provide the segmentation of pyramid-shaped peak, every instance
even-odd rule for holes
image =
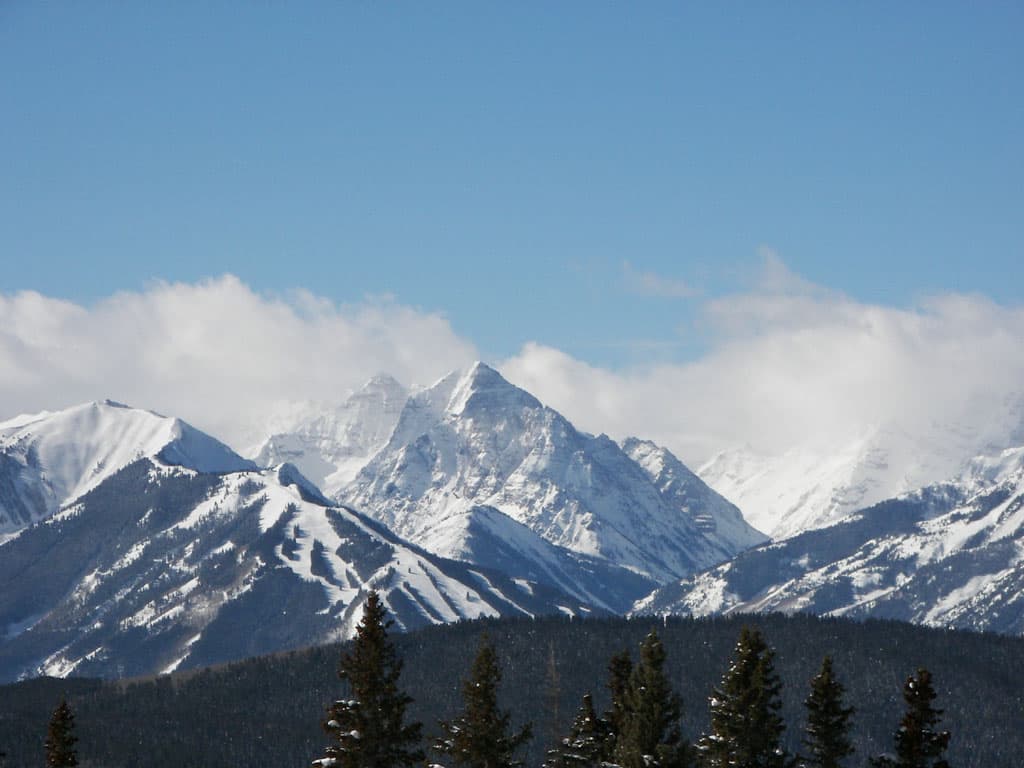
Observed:
[[[509,382],[497,371],[483,362],[477,361],[460,376],[454,387],[446,409],[449,413],[460,414],[480,408],[490,410],[510,407],[521,408],[542,408],[541,404],[534,396]]]
[[[371,391],[375,392],[379,391],[388,394],[404,394],[407,390],[399,381],[389,374],[381,372],[368,379],[359,391]]]
[[[492,386],[513,386],[496,370],[482,361],[476,361],[467,369],[464,378],[470,379],[481,385]]]

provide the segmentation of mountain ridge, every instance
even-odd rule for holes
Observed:
[[[659,581],[725,559],[740,549],[765,538],[744,523],[741,513],[689,472],[689,483],[700,488],[707,518],[700,527],[677,500],[662,495],[649,474],[614,441],[603,434],[595,437],[577,430],[566,419],[480,362],[463,372],[450,374],[407,400],[389,441],[337,497],[352,507],[364,509],[407,538],[430,538],[437,522],[450,518],[449,508],[461,509],[467,502],[497,509],[551,542],[582,555],[598,557]],[[709,536],[707,523],[715,524],[721,514],[729,517],[721,536]]]
[[[60,411],[18,416],[0,423],[0,538],[9,537],[23,528],[56,512],[61,505],[91,490],[117,471],[142,456],[159,457],[166,463],[212,472],[254,469],[256,464],[238,455],[224,444],[177,418],[107,400],[82,404]]]
[[[0,680],[45,674],[140,675],[200,666],[348,637],[354,630],[367,590],[377,589],[400,629],[483,616],[604,613],[555,589],[481,567],[440,558],[399,538],[375,521],[345,507],[322,506],[323,496],[291,466],[216,474],[159,464],[157,459],[143,458],[125,467],[75,501],[3,545],[0,560]]]
[[[927,625],[1024,634],[1024,446],[973,459],[958,477],[922,488],[855,512],[832,526],[814,529],[742,553],[729,562],[659,589],[636,604],[633,614],[670,613],[701,615],[772,611],[809,611],[820,615],[889,618]]]

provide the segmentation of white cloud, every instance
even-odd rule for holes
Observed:
[[[668,277],[649,271],[635,269],[629,260],[622,263],[623,280],[628,291],[641,295],[671,298],[690,298],[696,296],[698,292],[684,280]]]
[[[267,410],[286,400],[306,399],[336,401],[377,372],[388,372],[405,383],[427,383],[478,356],[472,344],[454,334],[445,317],[400,305],[388,298],[371,299],[358,305],[340,306],[303,290],[278,298],[256,293],[235,277],[227,276],[194,284],[158,283],[141,292],[116,294],[88,308],[28,291],[0,297],[0,418],[107,397],[182,417],[241,449],[260,438]]]
[[[710,352],[697,361],[649,366],[616,372],[595,368],[560,351],[532,343],[501,365],[504,373],[587,430],[607,432],[616,438],[635,433],[668,445],[693,466],[719,450],[745,444],[768,454],[811,443],[831,450],[874,426],[922,435],[938,424],[974,431],[997,442],[1019,429],[1021,394],[1024,390],[1024,309],[1000,306],[983,297],[954,294],[932,297],[906,309],[865,304],[813,285],[791,273],[773,253],[765,255],[762,279],[749,292],[708,300],[703,306],[704,325],[712,340]]]
[[[874,424],[925,434],[936,421],[1002,436],[1017,424],[1006,414],[1024,389],[1024,309],[997,305],[984,297],[954,294],[932,297],[906,309],[866,304],[811,284],[790,272],[774,254],[765,254],[762,277],[750,290],[702,302],[703,329],[710,339],[709,352],[697,360],[615,370],[595,366],[555,349],[531,342],[499,366],[506,375],[589,431],[648,437],[670,447],[693,466],[720,449],[745,444],[772,454],[814,440],[829,449]],[[443,316],[411,308],[385,297],[343,307],[303,290],[279,297],[258,294],[236,278],[229,276],[193,284],[158,283],[143,291],[113,295],[89,307],[28,292],[0,297],[0,418],[106,397],[180,416],[241,449],[261,438],[268,411],[283,402],[305,399],[337,401],[376,372],[387,371],[406,384],[427,383],[479,356],[473,344],[455,333]]]

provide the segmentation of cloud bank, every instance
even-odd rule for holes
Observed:
[[[596,368],[550,347],[530,343],[501,367],[506,375],[585,428],[620,436],[635,433],[669,446],[694,467],[720,450],[745,445],[769,455],[808,445],[829,452],[875,427],[920,436],[948,431],[972,431],[968,444],[984,445],[1024,439],[1021,423],[1024,386],[1024,309],[1000,306],[981,296],[952,294],[927,298],[910,308],[893,308],[861,303],[803,280],[766,252],[761,277],[749,291],[706,301],[702,308],[703,324],[712,341],[709,353],[697,361],[618,371]]]
[[[694,467],[719,450],[745,444],[769,455],[808,443],[831,449],[876,424],[920,435],[942,427],[973,430],[997,442],[1024,436],[1019,429],[1024,378],[1024,308],[1000,306],[983,297],[955,294],[926,298],[910,308],[892,308],[863,303],[804,281],[767,253],[760,278],[745,292],[700,301],[702,332],[708,335],[709,351],[698,360],[617,370],[597,367],[557,349],[531,342],[498,366],[505,375],[589,431],[648,437],[668,446]],[[265,436],[268,415],[288,400],[338,401],[376,372],[388,372],[407,384],[426,384],[479,356],[473,343],[457,334],[442,315],[421,311],[386,298],[341,306],[302,290],[277,297],[257,293],[233,276],[192,284],[158,283],[141,292],[119,293],[88,307],[27,291],[0,297],[0,418],[107,397],[179,416],[243,450]]]
[[[375,373],[388,372],[406,383],[427,383],[478,356],[472,344],[456,335],[444,317],[403,306],[385,298],[343,307],[302,290],[278,297],[257,294],[235,277],[228,276],[195,284],[159,283],[142,292],[118,293],[88,308],[28,291],[0,298],[0,418],[108,397],[183,418],[241,450],[263,437],[267,413],[285,401],[306,399],[336,402]]]

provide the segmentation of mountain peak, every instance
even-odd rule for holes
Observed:
[[[357,392],[381,392],[387,395],[398,396],[405,396],[407,392],[406,388],[402,384],[389,374],[381,372],[369,378]]]
[[[500,373],[483,362],[477,361],[458,378],[451,393],[446,410],[449,414],[459,415],[480,409],[488,410],[510,408],[542,408],[541,403],[532,395],[507,381]],[[442,382],[448,381],[447,377]]]
[[[145,456],[203,472],[227,472],[253,468],[252,464],[238,456],[225,445],[178,419],[104,400],[81,404],[56,412],[45,412],[29,417],[18,417],[0,424],[0,461],[11,475],[11,492],[0,500],[0,533],[13,531],[52,513],[63,504],[84,494],[121,469]]]
[[[296,410],[295,415],[284,420],[252,454],[258,466],[271,467],[286,461],[293,463],[303,475],[324,493],[331,496],[351,480],[367,461],[386,443],[392,432],[409,395],[407,389],[394,378],[386,374],[376,374],[338,406],[317,406],[311,404]]]

